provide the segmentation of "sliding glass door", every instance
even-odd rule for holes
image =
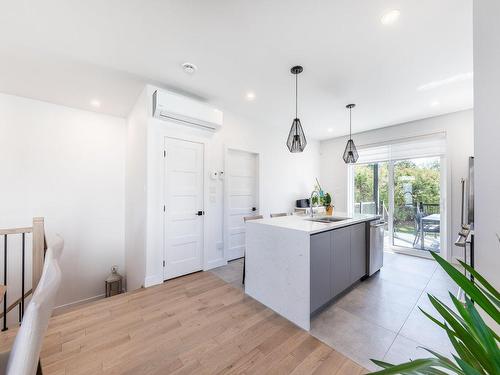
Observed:
[[[351,209],[355,213],[373,213],[381,215],[386,222],[386,239],[385,246],[394,250],[423,255],[430,251],[440,252],[442,231],[441,218],[441,199],[443,188],[441,181],[441,157],[424,157],[419,158],[357,164],[352,167],[352,193],[350,194],[352,202]]]
[[[394,173],[393,193],[394,199],[392,244],[396,247],[417,250],[428,250],[440,252],[441,244],[441,210],[440,206],[441,198],[441,162],[439,157],[422,158],[401,160],[393,163]]]

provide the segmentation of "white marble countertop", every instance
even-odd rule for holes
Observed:
[[[246,225],[265,225],[305,232],[309,234],[313,234],[335,229],[354,224],[378,219],[381,216],[372,214],[355,214],[351,217],[349,217],[344,213],[335,212],[334,217],[345,218],[345,220],[327,223],[315,221],[311,221],[309,216],[296,215],[272,218],[268,218],[248,221]],[[317,219],[324,216],[316,216],[313,218]]]

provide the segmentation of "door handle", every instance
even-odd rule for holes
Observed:
[[[200,216],[204,215],[204,211],[199,211],[195,214],[198,216]]]
[[[254,212],[258,209],[256,207],[252,207],[252,212]]]

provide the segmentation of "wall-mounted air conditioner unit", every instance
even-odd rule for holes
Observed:
[[[156,90],[153,94],[153,117],[164,120],[171,120],[186,125],[201,128],[206,130],[215,131],[221,127],[223,122],[223,115],[222,111],[216,109],[206,104],[193,99],[162,90]]]

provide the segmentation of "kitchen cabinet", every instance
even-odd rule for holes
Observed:
[[[330,280],[331,284],[332,298],[340,293],[350,285],[350,237],[351,227],[345,227],[331,231],[332,243],[331,272],[331,276]]]
[[[310,311],[312,314],[359,280],[366,274],[366,261],[367,255],[366,232],[366,223],[361,223],[311,235],[310,240]]]
[[[366,241],[366,227],[364,223],[360,224],[354,225],[350,227],[350,260],[351,258],[350,267],[350,284],[357,282],[361,278],[365,275],[367,270],[366,265],[367,254]]]
[[[311,311],[314,311],[322,306],[329,301],[332,297],[330,281],[331,269],[331,236],[330,232],[324,232],[311,236],[311,248],[315,251],[311,251],[310,264],[311,271],[310,278],[311,293],[310,295]],[[328,279],[328,283],[324,281]]]

